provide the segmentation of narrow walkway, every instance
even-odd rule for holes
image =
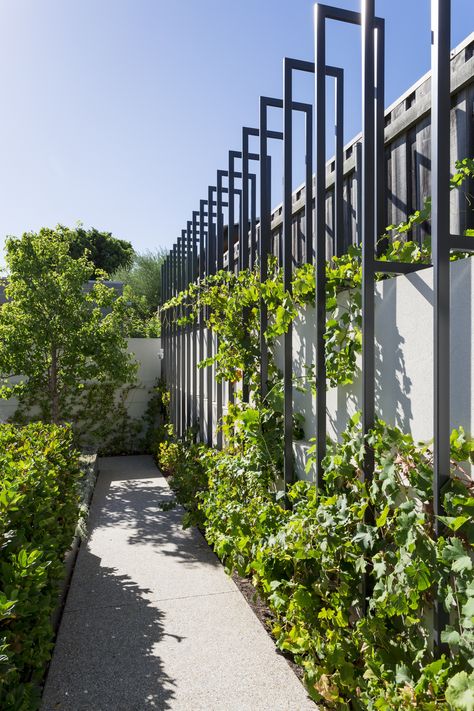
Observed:
[[[160,503],[173,499],[166,481],[160,474],[149,456],[103,458],[100,462],[100,473],[91,511],[89,541],[81,546],[44,693],[42,711],[146,711],[150,709],[185,711],[315,711],[316,707],[308,698],[303,687],[283,657],[277,655],[272,641],[234,584],[197,530],[182,531],[179,510],[162,511]]]

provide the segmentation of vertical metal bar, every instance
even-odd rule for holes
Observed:
[[[174,306],[171,315],[171,357],[171,401],[170,414],[172,423],[175,430],[177,425],[176,410],[176,347],[176,310]],[[172,296],[175,296],[176,270],[176,245],[174,245],[172,251]]]
[[[245,126],[242,130],[242,167],[241,171],[242,177],[241,182],[242,186],[241,191],[241,204],[239,238],[239,248],[240,254],[239,267],[239,271],[247,269],[249,265],[249,134],[248,130]]]
[[[228,270],[232,272],[234,271],[234,232],[235,210],[235,202],[234,198],[235,194],[235,179],[234,175],[235,171],[234,162],[234,151],[229,151],[228,185]]]
[[[185,355],[186,363],[186,430],[192,426],[192,387],[191,383],[192,375],[191,337],[191,332],[192,328],[190,323],[186,325],[186,351]],[[192,248],[192,221],[187,221],[186,238],[187,244],[186,267],[186,289],[188,289],[192,279],[192,261],[193,257]],[[188,305],[186,309],[187,318],[190,316],[190,306]]]
[[[181,365],[181,356],[182,352],[181,345],[181,327],[176,322],[176,388],[177,392],[176,397],[176,432],[179,437],[182,433],[181,423],[182,424],[181,414],[182,406],[181,393],[183,385],[181,376],[182,372]],[[182,243],[181,238],[178,238],[177,243],[177,262],[176,267],[177,271],[176,278],[176,293],[178,294],[181,289],[181,276],[182,254]],[[181,307],[177,307],[177,318],[179,319],[181,315]]]
[[[243,127],[242,131],[241,190],[240,209],[239,232],[239,272],[248,269],[249,263],[249,133],[248,128]],[[249,393],[248,374],[244,371],[242,377],[242,402],[249,402]],[[248,321],[248,308],[243,310],[243,319],[245,329]]]
[[[163,354],[162,371],[165,382],[169,385],[169,355],[168,351],[169,347],[169,310],[164,314],[164,318],[162,324],[162,330],[164,334]],[[170,252],[166,258],[165,267],[165,276],[164,285],[163,304],[169,300],[169,280],[170,258]]]
[[[186,328],[183,324],[180,329],[181,334],[180,339],[180,354],[181,386],[181,426],[180,433],[183,438],[186,432]],[[181,243],[182,247],[181,252],[181,282],[180,291],[183,291],[186,287],[187,236],[186,232],[183,228],[181,235]],[[184,316],[186,312],[184,304],[181,308],[181,315]]]
[[[305,114],[305,140],[306,144],[305,167],[305,260],[307,264],[313,264],[314,253],[313,236],[313,114],[312,107],[309,106]]]
[[[385,200],[386,202],[385,153],[384,131],[385,127],[384,113],[385,106],[385,24],[383,19],[377,17],[375,30],[376,52],[375,77],[376,88],[375,101],[375,118],[376,124],[375,135],[375,184],[376,188],[375,215],[376,238],[375,255],[381,255],[388,246],[385,240],[380,241],[381,236],[385,233],[386,219]]]
[[[256,242],[256,229],[257,217],[256,194],[256,175],[254,174],[250,176],[251,178],[251,217],[250,238],[251,242],[250,259],[250,265],[252,269],[255,268],[256,262],[257,247]]]
[[[198,417],[197,398],[197,365],[198,361],[197,352],[197,326],[196,321],[193,321],[192,338],[192,422],[193,428],[196,424],[196,421]],[[198,277],[198,270],[197,239],[197,233],[198,229],[197,225],[198,211],[193,211],[192,216],[192,269],[191,280],[194,285]]]
[[[433,398],[434,414],[434,445],[433,506],[435,533],[439,536],[441,525],[438,517],[443,514],[442,490],[450,475],[450,266],[449,262],[450,204],[449,182],[450,176],[450,51],[451,7],[450,0],[431,0],[432,41],[431,60],[432,65],[431,86],[432,105],[431,114],[431,154],[432,208],[431,218],[434,283],[434,390]],[[437,596],[434,613],[434,644],[440,652],[443,647],[441,635],[447,621],[447,617],[441,598]]]
[[[323,478],[323,471],[322,462],[326,453],[326,371],[325,348],[326,310],[326,225],[325,212],[326,190],[326,67],[326,43],[325,18],[322,6],[315,5],[315,87],[316,107],[315,130],[316,172],[316,195],[315,199],[316,219],[316,390],[316,485],[319,490],[322,486]]]
[[[283,67],[283,151],[284,155],[283,168],[283,284],[285,292],[292,296],[292,170],[292,113],[293,109],[292,88],[292,70],[290,62],[285,57]],[[293,435],[292,370],[292,323],[290,323],[284,335],[284,355],[283,378],[284,402],[284,474],[285,492],[293,480],[293,452],[292,445]]]
[[[375,276],[374,267],[377,236],[376,212],[377,192],[375,184],[376,134],[376,113],[374,31],[374,8],[375,0],[362,0],[362,74],[363,78],[362,95],[362,229],[362,423],[364,436],[375,426]],[[374,473],[374,450],[366,441],[362,476],[364,481],[369,483]],[[368,568],[362,577],[362,610],[366,615],[368,602],[372,587],[369,562]],[[365,514],[365,522],[373,525],[374,518],[372,509],[368,507]]]
[[[223,269],[224,243],[224,230],[223,209],[222,205],[223,201],[223,177],[227,175],[229,171],[217,170],[216,197],[216,264],[218,272]],[[222,449],[223,441],[221,426],[221,422],[223,413],[223,381],[216,382],[216,420],[218,429],[217,434],[217,440],[216,444],[218,449]],[[219,348],[219,341],[217,337],[216,342],[216,348]]]
[[[215,236],[213,220],[213,207],[215,187],[208,186],[208,210],[207,247],[207,268],[209,276],[215,274]],[[207,444],[211,447],[213,443],[213,366],[207,366]],[[213,331],[208,327],[207,338],[207,358],[211,358],[213,354]]]
[[[265,282],[268,277],[268,258],[271,236],[271,215],[270,211],[271,189],[271,161],[268,155],[267,126],[267,105],[264,97],[259,98],[259,143],[260,165],[260,228],[259,251],[260,282]],[[263,401],[266,397],[268,390],[268,348],[265,335],[268,325],[268,317],[266,305],[262,298],[260,305],[260,353],[261,357],[260,380],[260,396]]]
[[[335,252],[336,256],[342,256],[345,251],[344,228],[344,214],[343,210],[344,206],[343,191],[343,153],[344,131],[344,87],[343,70],[337,72],[335,79],[335,177],[334,192],[335,208],[334,212],[335,218],[334,222]]]
[[[357,192],[356,201],[356,228],[355,243],[360,246],[362,242],[362,142],[358,141],[355,146],[355,165],[356,187]]]
[[[363,77],[362,98],[362,121],[363,133],[362,156],[362,342],[362,426],[364,435],[375,426],[375,406],[374,402],[375,382],[374,315],[375,300],[374,295],[374,253],[376,238],[375,209],[375,123],[374,40],[374,0],[362,0],[362,73]],[[374,452],[367,446],[363,470],[364,480],[371,480],[374,468]]]
[[[199,272],[200,282],[206,276],[206,254],[207,250],[206,239],[206,233],[204,225],[205,221],[205,214],[206,200],[200,200],[200,242],[199,265]],[[204,422],[204,371],[202,367],[199,370],[199,411],[200,433],[200,441],[205,442]],[[201,363],[204,359],[204,344],[205,322],[205,315],[203,307],[199,308],[199,360]]]
[[[217,170],[216,197],[216,226],[217,224],[216,233],[216,262],[217,270],[219,271],[223,269],[224,242],[224,231],[223,208],[222,204],[223,202],[223,178],[228,175],[228,171],[222,170]]]
[[[174,307],[169,313],[169,340],[168,351],[169,357],[168,380],[168,385],[170,393],[170,400],[169,409],[170,421],[174,426],[174,385],[175,381],[174,374],[174,351],[173,347],[174,341]],[[169,297],[174,296],[174,246],[170,251],[169,274]]]
[[[161,281],[159,302],[162,307],[166,300],[165,292],[166,290],[166,278],[167,258],[165,258],[161,265]],[[160,315],[161,330],[160,328],[160,340],[162,352],[164,353],[166,348],[166,330],[164,313],[161,310]],[[166,362],[164,357],[161,361],[161,376],[164,380],[166,377]]]

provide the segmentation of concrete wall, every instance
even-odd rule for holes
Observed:
[[[144,414],[151,395],[150,391],[153,386],[161,375],[161,359],[158,357],[161,350],[161,338],[133,338],[128,340],[128,351],[134,354],[139,364],[139,368],[137,376],[138,381],[138,385],[130,391],[127,401],[127,409],[128,413],[131,417],[140,419]]]
[[[418,273],[390,278],[376,284],[375,332],[376,336],[376,414],[388,423],[400,427],[404,432],[412,434],[415,440],[426,441],[433,437],[433,269],[427,269]],[[474,259],[470,258],[451,263],[451,427],[463,426],[468,434],[474,434],[474,403],[472,395],[474,376]],[[329,389],[327,395],[327,418],[328,434],[335,439],[344,429],[350,416],[361,407],[361,382],[359,369],[353,385]],[[305,308],[294,324],[293,352],[295,377],[305,377],[304,364],[315,361],[315,316],[313,308]],[[294,391],[294,409],[305,416],[305,437],[310,439],[315,433],[315,399],[307,385],[304,392]],[[298,475],[305,479],[304,466],[308,444],[300,441],[294,445]],[[283,355],[280,345],[275,354],[277,365],[282,369]]]
[[[145,412],[150,396],[150,390],[161,374],[161,361],[159,354],[161,347],[161,338],[133,338],[128,340],[128,351],[134,354],[139,364],[139,370],[137,375],[138,385],[131,390],[126,401],[127,410],[130,417],[140,419]],[[0,422],[5,422],[16,411],[17,401],[13,398],[9,400],[0,400]]]

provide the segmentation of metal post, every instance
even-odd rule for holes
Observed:
[[[325,75],[334,77],[335,81],[335,171],[334,194],[334,254],[339,257],[343,255],[345,251],[344,220],[343,216],[344,212],[343,183],[343,152],[344,130],[344,73],[341,68],[327,66]]]
[[[239,250],[240,254],[239,267],[239,271],[247,269],[249,265],[249,172],[249,131],[247,127],[243,127],[242,132],[242,171],[242,188],[240,224],[239,235]]]
[[[315,9],[315,91],[316,107],[315,130],[316,174],[316,195],[315,199],[316,217],[316,267],[315,271],[316,289],[316,402],[316,485],[319,490],[322,485],[323,470],[322,463],[326,453],[326,374],[325,341],[324,337],[326,328],[326,222],[325,213],[326,191],[326,64],[325,33],[325,17],[322,6],[316,4]]]
[[[205,200],[200,200],[200,240],[199,263],[199,277],[201,282],[206,274],[206,263],[207,243],[206,231],[204,226],[205,220],[205,208],[207,204]],[[204,371],[201,367],[199,370],[199,412],[200,434],[200,440],[205,442],[204,431]],[[199,310],[199,360],[201,363],[204,359],[204,347],[205,315],[204,310],[201,306]]]
[[[283,69],[283,150],[284,154],[283,167],[283,286],[285,292],[292,296],[292,163],[292,108],[292,68],[285,57]],[[285,493],[287,488],[293,481],[293,457],[292,442],[293,438],[292,369],[292,323],[290,323],[284,335],[284,354],[283,377],[284,403],[284,475]]]
[[[197,324],[194,319],[192,329],[192,425],[195,426],[198,418],[197,397],[197,366],[198,362],[197,339]],[[192,267],[191,280],[194,284],[198,277],[198,255],[197,248],[198,222],[199,211],[193,211],[192,216]]]
[[[182,422],[181,416],[182,406],[181,394],[183,386],[182,380],[181,357],[182,350],[181,345],[181,328],[176,321],[176,409],[176,434],[179,436],[183,435],[181,426]],[[178,294],[181,290],[181,286],[182,244],[180,236],[177,241],[176,283],[176,293]],[[181,315],[181,307],[177,307],[177,319],[179,319]]]
[[[186,334],[186,350],[185,354],[186,364],[186,430],[192,426],[192,368],[191,345],[191,335],[192,327],[190,323],[185,326]],[[192,262],[193,258],[192,243],[192,221],[187,221],[186,236],[186,248],[187,252],[186,257],[186,289],[188,289],[192,279]],[[188,305],[186,309],[186,316],[190,317],[190,306]]]
[[[247,127],[243,127],[242,132],[242,168],[241,173],[242,177],[241,200],[241,205],[239,225],[239,250],[240,254],[239,267],[240,271],[248,269],[250,265],[250,258],[253,253],[253,232],[252,221],[249,222],[249,184],[251,177],[249,170],[249,160],[252,159],[258,160],[258,155],[250,154],[249,147],[249,140],[250,136],[258,136],[258,129]],[[242,398],[243,402],[249,402],[249,391],[248,374],[244,371],[242,383]],[[243,315],[244,325],[248,320],[249,310],[246,308]],[[250,238],[251,247],[249,250],[249,236]],[[253,175],[254,181],[255,183],[255,175]]]
[[[216,266],[218,271],[223,270],[224,242],[223,198],[223,178],[228,175],[228,171],[222,170],[217,170],[216,195]],[[223,382],[216,382],[216,420],[218,429],[217,432],[217,448],[222,450],[223,442],[221,424],[223,413]],[[219,348],[219,339],[216,337],[216,348]]]
[[[256,239],[257,209],[256,200],[257,202],[256,193],[256,187],[257,183],[255,173],[251,177],[251,217],[250,240],[251,247],[250,252],[250,266],[252,269],[256,267],[257,244]]]
[[[208,215],[207,240],[207,272],[209,276],[215,274],[215,234],[213,220],[213,207],[215,187],[209,186],[208,190],[207,211]],[[213,443],[213,366],[207,366],[207,444],[211,447]],[[207,330],[207,358],[211,358],[213,354],[213,335],[212,331],[209,327]]]
[[[186,380],[186,330],[185,326],[180,326],[180,367],[181,389],[181,404],[180,431],[181,437],[184,437],[186,430],[186,389],[187,385]],[[187,251],[187,231],[183,229],[181,235],[181,252],[180,275],[180,292],[186,288],[186,273]],[[186,311],[184,304],[181,308],[181,316],[185,316]]]
[[[431,122],[431,155],[432,209],[431,216],[434,306],[434,424],[434,447],[433,506],[435,533],[439,536],[441,525],[438,517],[443,514],[442,488],[450,478],[450,266],[449,262],[450,200],[449,182],[450,176],[450,49],[451,0],[431,0],[432,42],[431,58],[432,66],[431,87],[432,99]],[[443,647],[441,635],[447,621],[447,616],[441,599],[436,597],[434,614],[434,643],[440,652]]]
[[[266,97],[261,96],[259,100],[259,143],[260,165],[260,224],[259,257],[260,278],[261,284],[268,279],[268,256],[270,248],[271,230],[271,160],[268,154],[267,141],[267,104]],[[261,358],[260,373],[260,396],[263,402],[268,392],[268,349],[265,335],[268,325],[268,316],[265,302],[261,299],[260,308],[260,354]]]
[[[374,314],[375,303],[374,290],[375,286],[374,261],[374,252],[376,240],[375,205],[375,103],[374,30],[374,0],[363,0],[362,7],[362,73],[363,77],[362,98],[362,123],[363,129],[362,164],[362,309],[363,313],[362,336],[362,427],[365,435],[375,426],[375,405],[374,401],[375,381]],[[374,453],[370,447],[366,447],[363,471],[363,478],[369,481],[372,476],[374,467]]]

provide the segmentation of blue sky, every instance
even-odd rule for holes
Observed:
[[[312,0],[56,0],[0,0],[0,238],[60,222],[71,226],[79,220],[131,241],[138,251],[170,246],[215,177],[216,168],[225,168],[228,148],[240,148],[241,125],[258,125],[258,95],[282,96],[282,56],[313,60]],[[430,67],[429,0],[376,0],[377,13],[387,19],[386,78],[386,105],[392,102]],[[360,42],[357,29],[330,26],[327,61],[346,69],[346,140],[360,129],[360,103],[358,81]],[[474,29],[474,0],[453,0],[452,47]],[[312,97],[312,81],[308,75],[297,82],[297,98],[304,101]],[[337,6],[359,10],[359,0],[334,0]],[[301,178],[302,163],[295,164],[295,185]],[[275,163],[279,169],[281,152],[274,146]],[[281,118],[276,111],[270,120],[278,128]],[[297,123],[295,143],[303,126]],[[273,202],[280,198],[276,189]]]

